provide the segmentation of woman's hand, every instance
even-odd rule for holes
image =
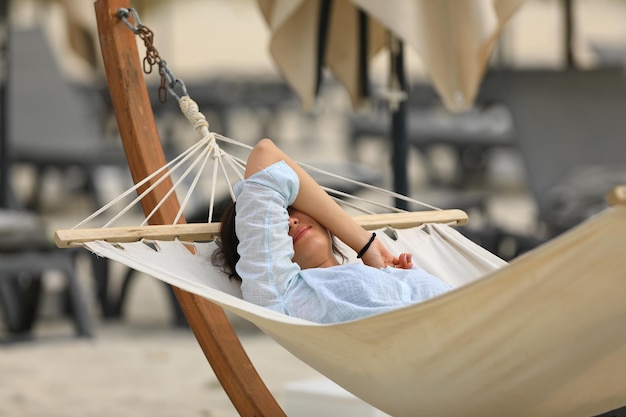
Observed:
[[[394,267],[404,269],[410,269],[413,267],[412,260],[412,254],[408,253],[401,253],[398,258],[394,258]]]
[[[388,266],[396,268],[406,269],[410,269],[413,267],[412,260],[412,254],[406,253],[401,253],[398,257],[394,257],[379,239],[377,237],[365,253],[361,258],[364,264],[377,268],[383,268]]]

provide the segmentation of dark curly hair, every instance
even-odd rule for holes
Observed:
[[[233,202],[226,207],[221,217],[221,225],[219,237],[217,241],[218,248],[212,253],[212,261],[213,265],[220,267],[223,272],[228,275],[229,279],[234,279],[241,282],[241,278],[237,273],[235,267],[240,258],[240,256],[237,250],[239,244],[239,240],[236,234],[235,226],[236,204]],[[332,252],[344,262],[348,259],[344,253],[340,250],[335,237],[331,235],[332,239]]]
[[[233,202],[226,207],[221,217],[221,223],[219,239],[217,241],[218,248],[212,254],[212,264],[221,268],[224,273],[228,275],[229,279],[235,279],[241,282],[241,279],[236,272],[235,267],[240,258],[237,249],[239,242],[235,229],[235,222],[236,204]]]

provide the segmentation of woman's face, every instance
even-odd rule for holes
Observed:
[[[339,264],[333,253],[331,237],[329,231],[311,217],[304,213],[294,208],[289,208],[289,236],[293,238],[294,254],[293,261],[297,263],[303,269],[332,266]]]

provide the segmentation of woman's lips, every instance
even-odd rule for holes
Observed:
[[[306,226],[301,226],[301,227],[297,229],[292,238],[294,244],[303,237],[306,232],[311,229],[311,226],[308,226],[304,225]]]

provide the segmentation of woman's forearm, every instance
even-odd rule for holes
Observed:
[[[282,151],[269,139],[263,139],[255,146],[248,159],[245,175],[246,178],[276,162],[283,160],[297,173],[300,183],[298,196],[293,204],[293,207],[311,216],[351,248],[358,252],[369,240],[370,234],[359,225],[323,190],[315,180],[286,154]]]

